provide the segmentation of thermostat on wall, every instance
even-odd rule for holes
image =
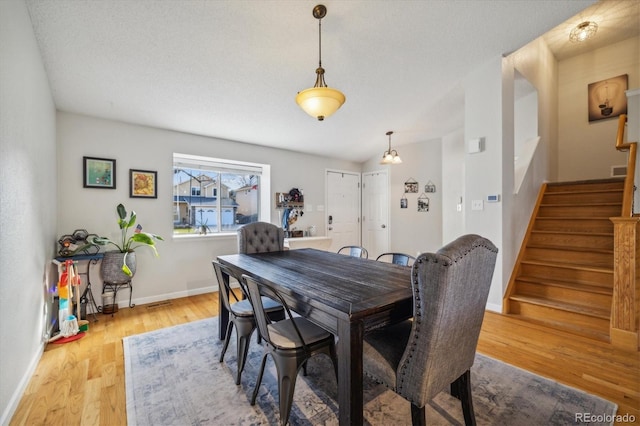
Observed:
[[[486,197],[487,202],[492,203],[499,202],[500,200],[500,195],[487,195],[487,199]]]

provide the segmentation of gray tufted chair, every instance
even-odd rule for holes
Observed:
[[[473,364],[476,348],[495,265],[498,250],[490,241],[477,235],[464,235],[434,253],[426,253],[419,255],[412,267],[412,285],[414,297],[414,316],[411,320],[373,332],[365,336],[363,363],[365,373],[388,387],[411,403],[412,423],[417,426],[426,424],[426,403],[451,384],[452,394],[461,400],[466,425],[475,425],[470,382],[470,369]]]
[[[280,251],[284,250],[284,230],[270,223],[264,222],[255,222],[242,226],[237,230],[238,242],[238,252],[246,254],[259,253],[265,252]]]

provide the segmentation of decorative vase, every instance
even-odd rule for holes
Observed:
[[[118,251],[109,251],[104,254],[101,265],[101,276],[104,283],[121,284],[128,283],[132,278],[136,271],[136,255],[134,251],[127,253],[126,262],[127,265],[131,271],[132,275],[130,276],[126,275],[122,270],[124,255],[126,254]]]

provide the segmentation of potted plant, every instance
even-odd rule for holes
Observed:
[[[142,226],[136,223],[137,217],[135,211],[131,211],[127,219],[127,212],[123,204],[119,204],[116,209],[118,216],[118,225],[121,232],[121,236],[120,240],[116,242],[106,237],[95,237],[92,241],[96,244],[104,246],[113,245],[118,250],[107,251],[102,261],[101,270],[102,277],[104,282],[113,283],[125,283],[130,281],[136,271],[136,266],[135,249],[142,246],[146,246],[152,249],[155,255],[158,256],[155,244],[156,240],[163,240],[163,238],[152,233],[142,232]],[[129,229],[135,226],[133,234],[129,235]]]

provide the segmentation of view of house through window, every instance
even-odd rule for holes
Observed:
[[[173,163],[173,223],[174,235],[187,234],[200,234],[234,232],[239,226],[260,220],[263,173],[269,166],[227,160],[182,154],[174,154]]]

